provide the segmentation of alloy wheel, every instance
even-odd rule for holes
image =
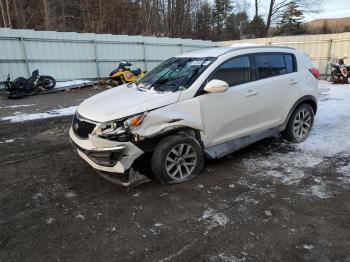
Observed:
[[[195,150],[191,145],[187,144],[178,144],[171,149],[166,158],[165,166],[167,173],[172,179],[177,180],[183,180],[189,178],[192,174],[197,164],[197,156]]]
[[[304,109],[302,109],[296,114],[293,123],[293,133],[296,138],[301,139],[305,138],[309,133],[311,129],[312,125],[312,117],[309,111]]]

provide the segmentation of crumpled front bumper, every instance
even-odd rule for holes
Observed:
[[[95,169],[99,171],[105,172],[116,173],[126,173],[130,168],[132,164],[139,156],[143,154],[143,151],[136,146],[131,142],[122,142],[112,141],[90,135],[88,139],[82,139],[77,136],[71,128],[69,133],[71,141],[73,145],[76,149],[79,156],[83,159]]]

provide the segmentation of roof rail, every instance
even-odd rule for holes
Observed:
[[[256,44],[258,45],[245,46],[237,47],[233,47],[228,50],[225,52],[220,55],[222,55],[235,51],[244,49],[259,48],[283,48],[287,49],[296,50],[295,48],[286,46],[278,45],[260,45]]]

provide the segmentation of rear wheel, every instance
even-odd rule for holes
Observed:
[[[282,136],[287,140],[293,142],[298,142],[296,143],[303,142],[308,137],[311,131],[314,121],[314,111],[312,107],[310,105],[306,104],[301,104],[293,113],[290,118],[287,125],[286,129],[282,132]]]
[[[204,158],[202,150],[199,143],[195,138],[181,134],[164,137],[157,145],[154,151],[151,162],[153,174],[156,180],[162,184],[170,184],[183,182],[198,176],[202,169],[204,164]]]
[[[41,78],[40,85],[45,89],[50,89],[54,88],[56,84],[56,80],[53,77],[49,76],[41,76]]]

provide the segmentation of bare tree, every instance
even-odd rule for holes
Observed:
[[[10,5],[9,0],[6,0],[6,9],[8,21],[8,25],[11,29],[12,28],[12,24],[10,12]]]
[[[270,0],[269,5],[267,17],[266,28],[266,34],[267,36],[272,23],[280,18],[283,13],[287,7],[291,2],[294,2],[299,8],[303,10],[304,13],[309,14],[315,13],[319,12],[320,8],[321,5],[323,0]]]
[[[3,24],[5,28],[7,27],[7,23],[6,18],[4,6],[2,0],[0,0],[0,6],[2,17]]]

